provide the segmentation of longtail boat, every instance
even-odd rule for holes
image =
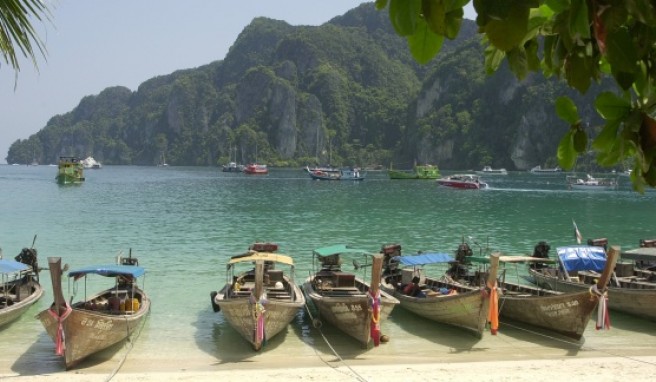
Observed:
[[[575,245],[557,248],[558,262],[558,267],[546,267],[538,269],[529,269],[530,274],[539,286],[561,292],[588,291],[597,281],[606,266],[607,258],[604,247],[583,245]],[[656,283],[650,281],[649,278],[636,276],[622,277],[612,273],[608,288],[608,307],[611,309],[654,321],[656,317]],[[620,249],[615,247],[616,252]]]
[[[137,259],[130,256],[119,260],[118,264],[88,266],[69,272],[68,277],[76,282],[83,279],[85,284],[82,299],[76,302],[72,302],[75,296],[71,297],[70,304],[64,298],[61,285],[62,266],[60,257],[48,257],[49,266],[53,287],[54,302],[51,307],[40,312],[37,316],[56,345],[56,354],[63,357],[66,369],[70,369],[89,356],[120,342],[128,338],[137,331],[150,309],[150,300],[146,294],[136,283],[137,278],[145,275],[145,269],[139,266]],[[91,296],[86,295],[87,275],[99,275],[114,279],[114,285]]]
[[[360,342],[363,348],[368,348],[370,344],[378,346],[382,339],[381,326],[399,301],[388,293],[380,289],[380,282],[383,259],[382,255],[371,255],[365,250],[351,248],[345,245],[335,245],[328,247],[318,248],[313,251],[314,265],[320,263],[320,269],[309,276],[303,284],[303,290],[307,298],[311,301],[319,315],[316,319],[320,321],[324,320]],[[341,265],[341,255],[360,255],[365,254],[372,257],[371,268],[371,284],[356,277],[355,274],[343,271]]]
[[[1,279],[0,290],[0,328],[1,328],[17,319],[43,296],[43,290],[40,284],[38,275],[39,269],[37,259],[37,250],[33,248],[23,248],[20,254],[15,257],[15,261],[0,258],[0,275]]]
[[[401,307],[427,319],[443,324],[447,324],[465,329],[477,336],[481,337],[485,329],[490,312],[490,294],[496,280],[498,264],[498,257],[493,256],[489,273],[477,275],[482,284],[464,279],[461,270],[462,261],[444,253],[425,253],[409,256],[401,256],[401,246],[397,244],[383,246],[381,251],[384,255],[386,260],[385,267],[386,271],[381,284],[381,288],[399,300]],[[449,264],[440,275],[434,277],[424,276],[424,265]],[[464,242],[459,248],[457,252],[472,252]]]
[[[567,292],[559,292],[523,283],[519,279],[520,270],[516,269],[511,273],[507,267],[521,264],[524,268],[528,262],[530,268],[539,268],[538,264],[550,263],[554,261],[547,258],[534,256],[500,256],[499,260],[504,266],[499,273],[498,287],[500,291],[499,314],[502,319],[525,324],[550,331],[577,341],[581,339],[596,308],[601,305],[601,314],[598,321],[599,329],[603,323],[606,299],[605,292],[618,256],[617,251],[611,251],[605,266],[595,285],[591,285],[583,290]],[[485,262],[489,259],[473,257],[471,262]],[[508,281],[508,272],[518,277],[516,281]],[[536,248],[546,245],[542,241]]]
[[[291,257],[277,252],[278,245],[271,243],[256,243],[249,248],[248,252],[231,257],[227,265],[227,280],[222,289],[217,292],[211,292],[211,301],[215,312],[221,311],[229,324],[244,338],[250,343],[255,351],[260,350],[268,339],[272,338],[287,327],[305,304],[305,299],[300,289],[294,281],[294,263]],[[286,273],[275,266],[288,266],[290,270]],[[241,271],[237,269],[245,265],[248,269]]]

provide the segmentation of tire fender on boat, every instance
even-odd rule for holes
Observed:
[[[220,306],[215,302],[215,298],[218,293],[216,291],[212,291],[210,294],[211,298],[211,302],[212,306],[214,312],[219,312],[220,310]]]

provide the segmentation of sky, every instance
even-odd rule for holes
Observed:
[[[36,21],[34,25],[47,50],[46,58],[38,57],[38,70],[34,69],[32,62],[21,56],[19,62],[21,68],[16,82],[14,69],[0,61],[0,163],[4,163],[10,145],[18,139],[26,139],[43,128],[51,117],[69,112],[77,106],[83,97],[98,94],[107,87],[124,86],[135,91],[141,83],[155,76],[169,74],[177,70],[193,68],[223,59],[241,31],[255,18],[260,16],[285,21],[292,25],[320,25],[367,1],[351,0],[142,0],[45,0],[51,11],[51,20],[44,23]],[[469,5],[465,17],[474,19],[473,8]]]

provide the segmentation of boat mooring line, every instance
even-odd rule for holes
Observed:
[[[627,359],[633,361],[651,365],[656,366],[656,363],[642,360],[632,357],[614,353],[604,350],[598,349],[571,341],[547,335],[534,331],[513,325],[506,322],[500,322],[507,326],[533,334],[547,338],[552,340],[561,342],[578,347],[583,350],[594,351],[607,354],[607,355]]]
[[[130,338],[130,331],[127,316],[126,319],[126,327],[128,332],[128,336],[126,341],[126,345],[127,349],[118,364],[111,373],[105,380],[105,382],[109,382],[116,375],[123,365],[133,347],[133,341],[137,339],[140,335],[147,319],[147,316],[143,319],[140,326],[136,332],[134,338]],[[150,310],[146,313],[149,317]]]
[[[367,380],[363,377],[349,365],[347,364],[330,343],[327,338],[324,334],[321,329],[321,323],[320,319],[316,318],[316,320],[319,324],[315,325],[315,319],[310,311],[309,307],[306,300],[305,307],[306,311],[310,317],[312,324],[319,332],[324,341],[332,351],[336,358],[349,369],[351,373],[355,375],[356,379],[362,382],[367,382]],[[336,368],[331,366],[325,361],[322,359],[323,362],[336,371]],[[316,353],[317,349],[313,347]],[[321,358],[321,356],[318,357]]]

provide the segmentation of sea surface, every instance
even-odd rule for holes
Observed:
[[[271,169],[268,176],[221,173],[220,169],[207,167],[169,167],[105,166],[99,170],[85,170],[85,184],[62,186],[55,183],[56,166],[0,166],[0,244],[5,258],[13,258],[24,247],[36,247],[42,267],[47,267],[47,257],[57,256],[72,269],[90,264],[111,263],[119,253],[135,256],[147,270],[143,285],[153,301],[150,316],[132,343],[115,347],[92,358],[80,368],[115,368],[121,359],[207,359],[218,364],[248,360],[256,362],[260,356],[225,323],[221,314],[212,312],[209,295],[225,283],[227,258],[244,252],[254,241],[278,242],[281,252],[291,255],[296,261],[296,280],[300,282],[312,271],[312,249],[340,243],[377,252],[383,244],[400,243],[405,254],[429,251],[453,253],[463,239],[469,241],[475,252],[485,249],[507,253],[531,253],[537,241],[548,241],[554,253],[557,246],[574,244],[573,220],[585,238],[605,238],[624,249],[636,248],[640,239],[656,238],[656,192],[637,193],[631,190],[628,177],[621,177],[618,191],[592,192],[567,190],[565,176],[540,176],[512,171],[508,176],[488,176],[489,190],[470,191],[439,188],[435,181],[389,180],[385,172],[369,172],[364,182],[314,181],[301,169]],[[472,351],[481,343],[456,329],[440,327],[397,308],[383,327],[392,340],[378,349],[364,350],[340,332],[325,326],[322,333],[313,328],[302,310],[289,329],[270,341],[263,353],[276,354],[283,358],[332,354],[333,348],[346,358],[371,357],[377,352],[391,357],[409,346],[429,349],[440,346],[455,351]],[[61,371],[62,364],[54,355],[54,345],[34,316],[52,302],[50,278],[46,270],[40,274],[47,295],[18,321],[0,331],[0,352],[14,373],[31,375]],[[653,335],[656,324],[620,315],[615,322],[620,328],[610,337]],[[515,331],[512,344],[533,342],[532,334]],[[591,322],[591,342],[601,337]]]

